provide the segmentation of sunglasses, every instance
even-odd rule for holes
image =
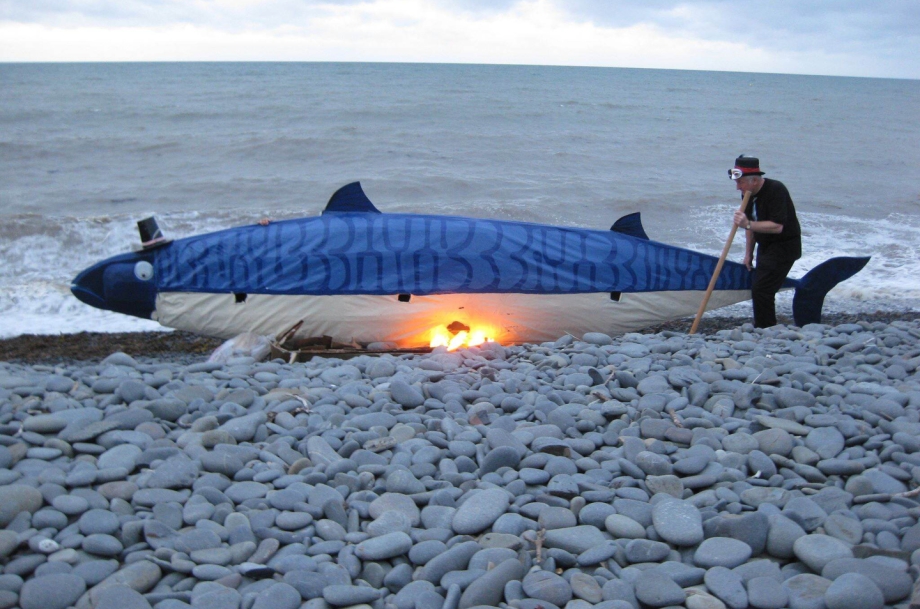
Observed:
[[[733,180],[737,180],[744,176],[742,170],[737,168],[733,168],[728,170],[729,177]]]

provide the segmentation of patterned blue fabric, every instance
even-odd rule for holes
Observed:
[[[156,251],[155,280],[159,291],[323,295],[350,294],[541,293],[558,294],[610,292],[641,292],[675,290],[706,290],[718,258],[614,232],[459,217],[369,213],[328,213],[321,216],[274,223],[264,226],[247,226],[174,241]],[[716,289],[751,289],[750,273],[739,263],[726,262],[717,284]]]

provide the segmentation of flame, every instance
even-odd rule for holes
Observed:
[[[430,346],[433,348],[441,346],[446,346],[448,351],[453,351],[462,347],[467,347],[476,346],[492,340],[489,336],[486,330],[473,328],[469,331],[462,330],[455,335],[448,330],[446,326],[442,325],[436,327],[431,330]]]

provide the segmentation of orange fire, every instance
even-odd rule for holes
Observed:
[[[449,351],[453,351],[462,347],[467,347],[476,346],[492,340],[485,329],[470,328],[469,330],[461,330],[456,333],[451,332],[447,326],[442,325],[431,329],[431,335],[430,346],[433,348],[441,346],[446,346]]]

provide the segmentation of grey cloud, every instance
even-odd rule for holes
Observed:
[[[805,2],[785,0],[740,3],[736,0],[554,0],[556,6],[574,19],[609,27],[625,27],[641,24],[653,24],[667,32],[718,40],[740,40],[772,48],[778,43],[795,45],[796,49],[820,48],[831,42],[847,45],[862,42],[899,44],[920,38],[920,20],[916,19],[917,0],[820,0]],[[358,4],[366,0],[278,0],[233,8],[215,0],[0,0],[0,20],[18,22],[63,24],[130,25],[160,25],[178,22],[224,26],[228,24],[273,27],[303,20],[330,6]],[[449,10],[475,15],[488,15],[508,10],[522,0],[430,0]]]
[[[835,57],[840,66],[855,62],[864,67],[875,65],[880,69],[857,70],[862,73],[901,73],[917,77],[916,49],[920,47],[920,19],[916,19],[917,0],[768,0],[741,2],[735,0],[549,0],[571,20],[607,27],[627,27],[642,24],[652,25],[667,34],[705,41],[738,42],[774,55],[785,53]],[[215,0],[0,0],[0,21],[47,24],[57,26],[166,26],[179,23],[207,26],[229,32],[302,25],[338,5],[354,5],[374,0],[273,0],[245,5],[228,4]],[[508,11],[523,0],[427,0],[451,12],[476,17]]]
[[[15,0],[0,0],[0,20],[28,23],[43,23],[53,25],[142,26],[159,26],[180,23],[208,25],[224,29],[237,30],[255,26],[272,27],[299,22],[332,6],[360,4],[363,0],[279,0],[251,5],[230,6],[214,0],[193,1],[177,0],[34,0],[28,2],[19,2]]]
[[[594,0],[568,0],[562,5],[573,18],[611,27],[626,27],[642,24],[653,24],[667,32],[714,40],[743,42],[752,46],[774,50],[834,52],[867,46],[884,48],[891,45],[902,48],[920,41],[920,20],[916,19],[917,3],[913,0],[876,0],[869,2],[854,0],[823,0],[807,2],[776,1],[739,3],[735,0],[708,0],[697,2],[666,0],[649,0],[601,2]]]

